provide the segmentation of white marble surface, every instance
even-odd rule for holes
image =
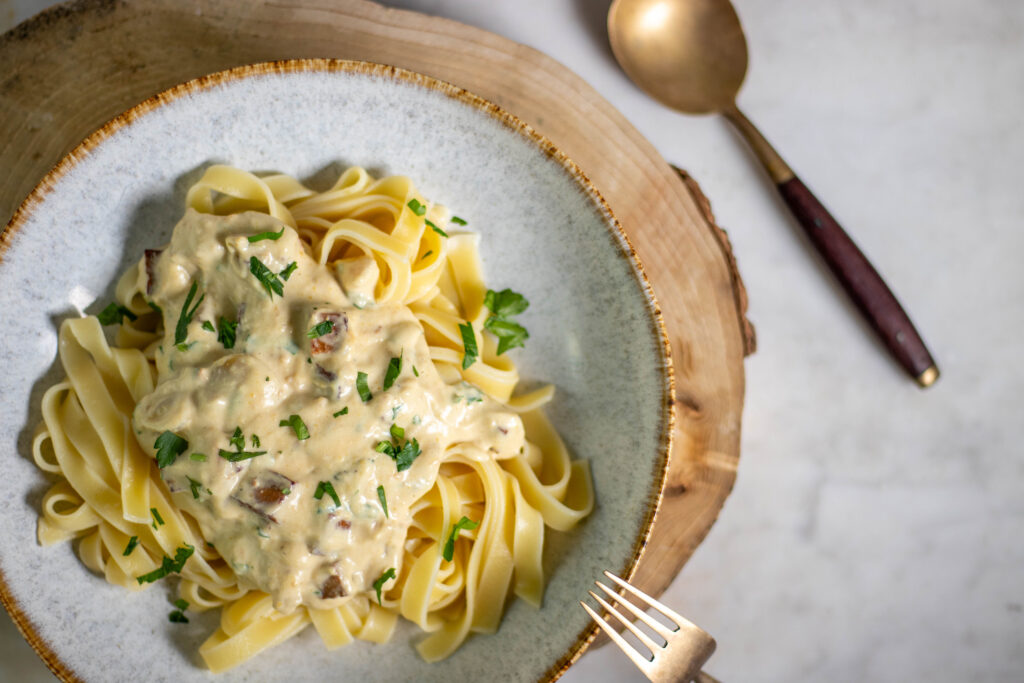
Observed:
[[[752,62],[741,104],[862,246],[909,310],[944,371],[940,382],[922,393],[884,355],[811,254],[739,140],[718,119],[682,117],[661,107],[633,87],[612,62],[602,23],[608,0],[394,0],[393,4],[477,25],[542,50],[572,68],[608,98],[673,162],[688,169],[702,184],[722,225],[728,227],[749,292],[760,348],[747,362],[748,384],[739,481],[716,526],[664,598],[718,638],[720,648],[706,669],[725,681],[1024,680],[1024,454],[1019,437],[1024,415],[1024,374],[1016,363],[1024,326],[1024,170],[1024,125],[1024,4],[1013,0],[816,0],[736,0],[750,43]],[[0,617],[0,680],[45,681],[51,678],[7,619]],[[605,648],[587,653],[563,678],[566,682],[644,680],[615,649]],[[45,0],[0,0],[0,31],[50,3]]]

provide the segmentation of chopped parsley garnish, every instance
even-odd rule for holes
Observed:
[[[123,556],[129,556],[137,546],[139,542],[138,536],[132,536],[129,540],[123,552]]]
[[[243,451],[245,444],[245,437],[240,427],[237,427],[229,439],[229,443],[236,449],[233,452],[222,449],[218,449],[218,455],[223,458],[231,462],[237,462],[266,454],[266,451]],[[254,436],[254,447],[258,442],[258,437]]]
[[[291,414],[287,420],[281,420],[278,426],[289,427],[293,429],[298,440],[305,440],[311,438],[307,427],[299,415],[295,414]]]
[[[245,444],[245,439],[242,431],[240,427],[236,427],[231,438],[229,439],[229,443],[234,446],[236,450],[240,451],[244,448]]]
[[[331,333],[334,327],[334,322],[331,320],[325,320],[311,328],[306,335],[308,339],[316,339],[327,334]]]
[[[216,332],[216,330],[212,323],[209,321],[203,321],[201,326],[202,328],[211,332]]]
[[[194,281],[187,295],[176,325],[174,342],[178,349],[183,351],[189,348],[185,344],[187,337],[189,323],[190,324],[195,313],[205,297],[205,293],[199,297],[194,306],[189,309],[198,290],[198,283]]]
[[[163,578],[172,573],[180,573],[189,557],[194,553],[194,546],[186,544],[182,547],[177,548],[175,556],[173,560],[165,555],[162,560],[161,566],[155,570],[146,574],[136,577],[138,584],[151,583]]]
[[[421,260],[424,260],[434,252],[431,250],[426,251],[424,254],[421,258]]]
[[[393,357],[390,359],[388,367],[386,371],[383,383],[383,390],[386,391],[392,386],[400,374],[402,369],[402,363],[404,355],[404,348],[398,357]]]
[[[199,492],[202,488],[202,483],[194,479],[189,476],[187,476],[192,495],[194,499],[199,499]]]
[[[479,523],[475,522],[464,516],[452,527],[443,549],[443,556],[446,561],[452,561],[454,554],[454,547],[455,541],[462,529],[471,530],[478,528]]]
[[[508,318],[519,314],[525,311],[529,307],[529,302],[520,294],[510,289],[505,289],[499,292],[488,289],[485,295],[484,302],[488,309],[496,316],[502,318]]]
[[[465,352],[462,364],[462,369],[467,369],[478,359],[478,349],[474,331],[470,323],[466,323],[458,325],[462,338]]]
[[[357,373],[356,386],[361,399],[364,403],[369,401],[373,398],[367,383],[367,374],[361,371]]]
[[[491,315],[485,322],[484,328],[497,336],[499,340],[497,352],[499,356],[510,349],[523,346],[529,335],[526,329],[516,322],[503,320]]]
[[[184,611],[189,607],[189,601],[179,598],[173,602],[174,606],[179,608],[169,613],[169,620],[174,623],[188,623],[189,619],[184,615]]]
[[[317,485],[313,497],[320,501],[325,493],[333,500],[336,506],[340,507],[340,499],[333,486],[329,481],[320,481]]]
[[[219,319],[219,329],[217,339],[226,349],[230,349],[234,347],[236,342],[237,329],[239,321],[231,321],[222,316]]]
[[[190,456],[190,460],[199,462],[203,462],[207,461],[207,455],[202,453],[192,453]]]
[[[254,255],[250,259],[250,271],[259,281],[263,286],[267,293],[272,298],[275,293],[280,296],[283,296],[283,284],[276,274],[268,268],[258,259]]]
[[[414,198],[409,201],[407,205],[413,212],[417,216],[424,216],[427,210],[425,205],[420,202],[415,198]]]
[[[219,449],[217,454],[221,457],[231,462],[237,462],[256,457],[266,454],[266,451],[254,451],[250,452],[244,451],[227,451],[223,449]]]
[[[389,517],[388,506],[386,497],[386,493],[383,485],[378,485],[377,490],[378,498],[380,502],[386,517]]]
[[[152,516],[155,521],[154,524],[154,529],[157,524],[164,525],[165,523],[157,509],[155,508],[151,508],[151,512]]]
[[[494,334],[499,340],[497,352],[498,356],[513,348],[523,346],[529,335],[526,329],[511,318],[525,311],[529,305],[528,301],[520,294],[510,289],[506,289],[499,292],[490,289],[486,292],[484,303],[492,314],[484,323],[484,328]]]
[[[405,430],[393,424],[390,433],[395,441],[379,441],[375,447],[376,452],[385,453],[395,461],[397,471],[401,472],[410,468],[415,460],[422,452],[416,439],[409,440],[400,446],[401,441],[404,436]]]
[[[157,449],[156,460],[159,467],[163,468],[172,464],[176,458],[184,452],[188,448],[188,443],[185,439],[170,431],[165,431],[157,437],[153,447]]]
[[[414,376],[419,377],[419,374],[417,369],[414,365],[412,368],[414,375]]]
[[[284,235],[285,228],[283,226],[279,232],[268,231],[249,236],[247,238],[250,243],[253,243],[264,240],[277,240]]]
[[[126,317],[131,321],[137,320],[137,316],[127,308],[114,302],[110,302],[97,316],[99,322],[104,326],[123,323],[123,319]]]
[[[467,221],[457,216],[452,216],[451,221],[453,223],[464,226],[467,225]]]
[[[288,281],[290,277],[297,268],[297,262],[293,262],[289,263],[288,266],[279,273],[280,276],[283,280]]]
[[[348,407],[346,406],[341,410],[334,413],[333,412],[333,417],[336,418],[340,416],[348,414]]]
[[[261,445],[258,435],[254,434],[252,436],[251,434],[251,439],[252,447],[255,448],[259,448]]]
[[[431,221],[429,219],[425,219],[425,223],[435,232],[440,235],[444,237],[450,236],[443,230]]]
[[[373,582],[373,588],[375,589],[378,603],[382,605],[382,590],[385,583],[389,580],[396,578],[396,568],[388,568],[378,579]]]
[[[147,305],[157,313],[161,315],[163,312],[161,307],[152,301],[146,301]]]

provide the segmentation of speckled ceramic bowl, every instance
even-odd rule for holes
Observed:
[[[559,391],[548,413],[575,455],[592,462],[598,504],[592,516],[570,534],[549,533],[544,562],[549,581],[542,610],[513,601],[497,634],[473,637],[448,661],[427,665],[414,652],[415,629],[403,627],[387,646],[358,643],[329,654],[312,629],[219,678],[224,681],[313,680],[519,681],[556,678],[582,652],[594,631],[577,602],[603,568],[629,575],[640,555],[660,496],[670,443],[672,378],[666,341],[654,298],[638,262],[609,208],[577,167],[548,141],[499,108],[456,87],[410,72],[358,62],[307,60],[244,67],[186,83],[142,103],[93,134],[52,171],[25,202],[0,238],[0,501],[0,598],[38,653],[61,678],[94,681],[210,681],[195,650],[216,625],[217,614],[201,615],[187,625],[169,624],[166,586],[131,594],[88,572],[67,543],[43,549],[34,539],[38,505],[49,480],[31,463],[29,441],[39,418],[40,394],[61,375],[56,362],[56,328],[63,317],[97,311],[111,296],[116,277],[147,248],[164,243],[182,212],[184,190],[210,163],[225,162],[245,169],[286,171],[321,187],[346,165],[361,164],[374,172],[412,176],[425,196],[449,206],[480,232],[488,283],[522,291],[533,304],[522,318],[532,335],[519,359],[523,378],[554,381]]]

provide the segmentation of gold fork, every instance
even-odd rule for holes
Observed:
[[[606,576],[645,604],[657,610],[674,624],[675,628],[669,628],[657,621],[613,590],[599,581],[594,582],[605,594],[625,608],[665,641],[664,645],[658,644],[611,604],[593,591],[588,591],[607,613],[618,619],[650,651],[651,657],[647,656],[631,645],[603,618],[596,613],[587,603],[580,601],[581,605],[605,632],[648,678],[655,683],[685,681],[696,681],[700,683],[715,683],[715,679],[699,670],[716,649],[715,640],[707,633],[677,613],[609,571],[603,571]]]

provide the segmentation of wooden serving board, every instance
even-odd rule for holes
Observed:
[[[180,82],[237,65],[290,58],[323,57],[364,60],[398,66],[451,82],[494,102],[533,126],[572,158],[608,201],[639,255],[658,297],[670,338],[676,377],[676,435],[663,500],[634,581],[646,591],[660,595],[708,532],[733,485],[738,459],[744,384],[743,356],[753,350],[753,332],[745,318],[746,298],[726,236],[715,224],[708,203],[693,180],[673,170],[623,116],[573,72],[541,53],[488,32],[448,20],[384,7],[362,0],[291,0],[287,2],[216,0],[83,0],[54,7],[0,36],[0,223],[5,225],[22,200],[59,159],[95,129],[138,102]]]

